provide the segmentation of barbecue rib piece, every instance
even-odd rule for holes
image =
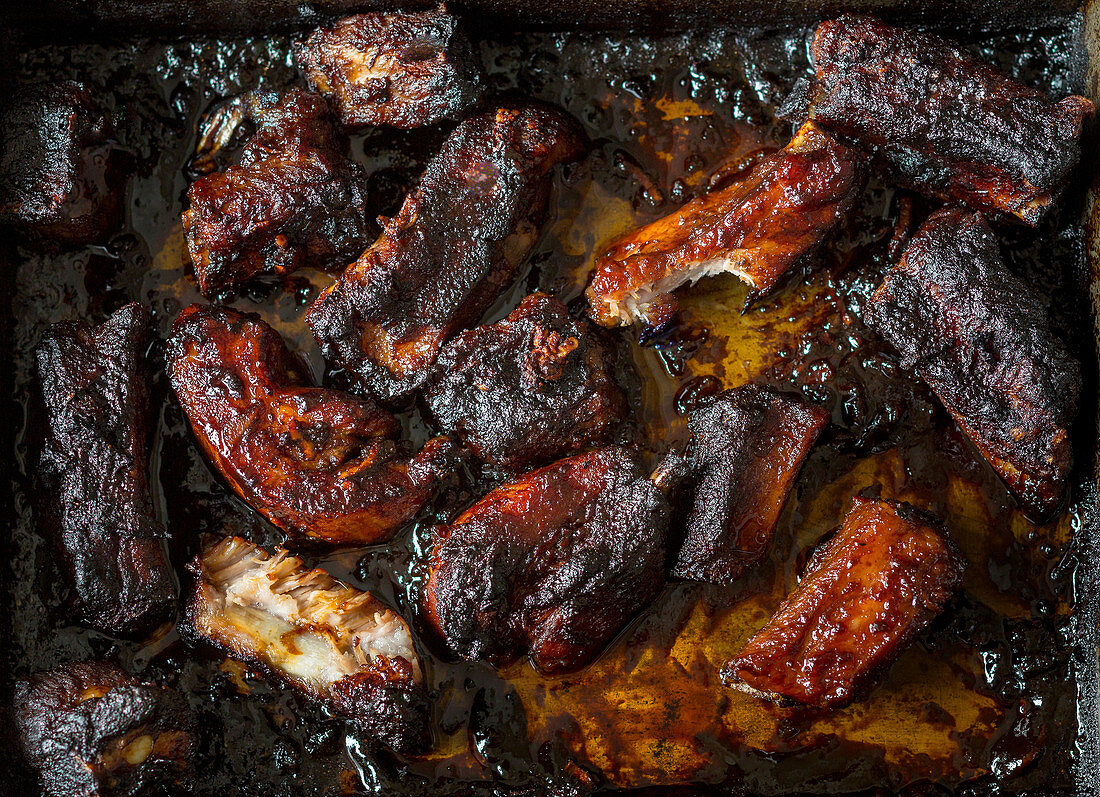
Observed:
[[[994,234],[980,213],[947,208],[932,214],[910,241],[898,265],[890,271],[865,308],[865,321],[899,351],[903,367],[913,369],[935,392],[956,421],[1026,509],[1040,518],[1049,515],[1061,500],[1072,455],[1069,428],[1075,418],[1081,385],[1080,365],[1051,331],[1040,298],[1004,266]]]
[[[436,365],[436,372],[423,393],[433,416],[444,431],[459,438],[482,459],[507,470],[517,471],[608,442],[615,428],[625,419],[626,402],[610,373],[611,352],[584,322],[572,319],[562,302],[541,292],[530,295],[504,320],[461,333],[443,348]]]
[[[295,60],[313,89],[331,98],[344,125],[355,127],[367,125],[389,125],[401,128],[415,128],[458,117],[480,98],[482,70],[457,19],[443,7],[417,13],[372,13],[347,16],[328,28],[320,28],[294,47]]]
[[[1079,160],[1082,122],[1094,113],[1091,101],[1075,95],[1054,103],[1041,91],[1024,86],[938,37],[896,28],[866,17],[845,16],[819,25],[811,46],[817,73],[808,91],[808,119],[883,156],[910,186],[944,200],[965,202],[978,208],[1010,214],[1033,226],[1039,221]],[[793,115],[801,116],[804,97],[793,97]]]
[[[887,666],[942,609],[961,579],[963,562],[953,547],[923,514],[904,504],[855,498],[840,530],[815,551],[800,582],[768,622],[722,671],[726,684],[768,699],[832,708],[848,703],[878,670]]]
[[[257,128],[245,145],[236,164],[197,179],[188,189],[189,207],[181,217],[200,290],[207,297],[262,273],[287,273],[305,265],[319,268],[342,267],[359,255],[370,240],[371,223],[366,212],[366,176],[361,167],[345,158],[346,139],[336,128],[325,99],[300,89],[284,93],[256,92],[241,96],[220,108],[209,121],[199,144],[200,164],[210,164],[215,153],[230,142],[242,121],[252,121]]]
[[[486,660],[499,667],[529,650],[532,663],[545,674],[573,671],[589,663],[630,618],[656,595],[664,583],[666,535],[670,509],[663,495],[645,475],[634,453],[624,448],[610,447],[565,459],[501,485],[440,530],[440,538],[430,556],[430,575],[422,598],[427,622],[454,652],[469,660]]]
[[[427,167],[417,186],[408,194],[397,216],[385,222],[381,237],[334,284],[320,294],[308,313],[308,320],[326,358],[359,378],[364,388],[383,401],[404,397],[424,383],[443,343],[455,332],[473,325],[516,276],[517,269],[535,243],[547,203],[553,165],[578,158],[582,150],[581,131],[574,120],[549,106],[524,104],[475,115],[459,125]]]
[[[720,393],[692,411],[689,418],[690,440],[690,468],[693,473],[693,499],[685,520],[684,538],[673,572],[677,577],[721,584],[732,584],[764,555],[789,492],[808,453],[829,420],[829,412],[800,399],[751,384]]]
[[[191,305],[176,318],[166,357],[171,383],[206,454],[240,497],[281,529],[337,543],[367,544],[384,540],[422,508],[450,467],[451,441],[442,437],[431,440],[414,456],[394,440],[401,428],[396,418],[374,404],[339,391],[313,387],[279,335],[257,316],[215,306]]]
[[[187,608],[188,630],[206,639],[231,656],[256,666],[354,722],[363,733],[401,753],[413,754],[425,751],[430,742],[427,693],[409,627],[399,615],[369,594],[337,581],[320,569],[306,570],[301,560],[280,549],[273,555],[245,540],[231,536],[205,548],[190,567],[199,577]]]
[[[86,87],[76,82],[63,82],[19,86],[3,105],[0,122],[0,223],[16,224],[47,238],[78,244],[102,241],[118,228],[123,216],[124,183],[133,161],[116,143],[107,120],[94,106]]]
[[[13,714],[25,757],[41,774],[44,794],[54,797],[160,794],[163,787],[178,782],[186,772],[196,746],[188,706],[180,694],[171,689],[133,677],[114,664],[103,661],[70,662],[16,683],[13,699]]]
[[[615,242],[596,262],[587,293],[592,317],[603,326],[628,325],[640,319],[651,327],[661,327],[675,311],[675,299],[669,294],[682,285],[714,274],[733,273],[761,294],[771,289],[788,268],[825,238],[860,196],[868,174],[868,155],[841,144],[811,123],[803,126],[785,148],[763,159],[746,178],[688,203],[676,212],[632,232]]]
[[[57,323],[47,330],[35,353],[46,420],[38,471],[41,523],[59,550],[62,566],[73,589],[75,619],[107,632],[122,635],[141,633],[169,617],[175,605],[176,586],[165,548],[166,532],[154,516],[149,483],[149,404],[145,352],[150,340],[150,314],[137,303],[122,307],[97,329],[78,322]]]

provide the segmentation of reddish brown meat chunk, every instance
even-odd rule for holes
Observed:
[[[338,543],[369,543],[385,540],[423,507],[450,466],[451,442],[437,437],[412,457],[394,439],[401,429],[395,417],[372,403],[339,391],[312,387],[276,332],[256,316],[223,308],[194,305],[183,311],[175,322],[167,353],[168,370],[175,393],[188,415],[196,437],[217,469],[244,500],[282,529]]]
[[[585,322],[573,320],[561,301],[538,292],[527,297],[502,321],[463,332],[443,348],[436,366],[436,374],[425,389],[426,403],[442,430],[457,437],[483,460],[508,470],[517,471],[608,442],[625,415],[626,401],[610,374],[611,351]]]
[[[934,391],[957,422],[1027,510],[1039,518],[1048,516],[1061,502],[1072,457],[1069,429],[1076,414],[1081,385],[1080,365],[1051,331],[1040,297],[1004,266],[995,236],[980,213],[945,208],[931,215],[910,241],[898,265],[889,272],[865,309],[865,320],[900,352],[903,366],[914,370]]]
[[[355,15],[343,18],[330,27],[320,28],[294,47],[295,60],[313,89],[330,98],[345,125],[352,127],[368,125],[389,125],[401,128],[415,128],[457,118],[481,97],[481,68],[457,19],[442,6],[433,10],[415,13],[375,13]]]
[[[1074,95],[1054,103],[1041,91],[1021,85],[997,70],[936,36],[895,28],[866,17],[845,16],[819,25],[812,46],[816,73],[808,95],[808,119],[879,153],[910,186],[939,198],[1012,215],[1033,226],[1044,215],[1079,160],[1081,125],[1094,111],[1092,101]],[[791,104],[801,106],[801,96]]]
[[[200,142],[200,163],[205,163],[232,139],[240,123],[250,120],[256,127],[235,164],[197,179],[188,190],[189,207],[181,217],[200,290],[207,297],[263,273],[284,274],[306,265],[317,268],[342,267],[357,257],[370,242],[371,223],[366,210],[366,176],[361,167],[345,158],[347,142],[336,129],[329,108],[321,96],[294,89],[286,93],[254,92],[230,102],[212,116]]]
[[[666,532],[670,510],[661,492],[644,474],[633,452],[614,446],[568,458],[499,486],[440,531],[440,539],[430,556],[430,575],[422,598],[427,622],[454,652],[470,660],[486,660],[499,667],[529,650],[532,662],[541,672],[557,673],[575,670],[590,662],[631,617],[657,594],[664,582]]]
[[[587,292],[592,317],[603,326],[627,325],[639,320],[652,327],[660,327],[675,310],[675,301],[670,295],[676,288],[713,274],[734,273],[759,293],[769,291],[794,263],[823,240],[858,199],[867,178],[868,157],[861,151],[844,146],[812,124],[804,125],[786,147],[761,161],[746,178],[692,201],[674,213],[619,238],[596,262]]]
[[[170,617],[175,605],[176,585],[165,547],[166,531],[154,515],[149,480],[149,389],[145,355],[150,339],[150,315],[140,304],[130,304],[117,311],[101,326],[93,329],[80,322],[63,322],[49,327],[35,353],[45,412],[44,440],[38,469],[40,505],[39,521],[60,551],[60,561],[73,590],[73,610],[78,621],[110,633],[126,635],[144,632]]]
[[[820,707],[837,707],[850,701],[878,670],[887,666],[944,607],[962,577],[962,560],[941,533],[909,505],[855,498],[841,528],[814,553],[797,587],[781,604],[774,615],[725,668],[722,675],[728,684],[773,700],[788,700]]]
[[[786,500],[806,456],[830,418],[827,411],[796,398],[751,384],[721,393],[692,411],[689,418],[690,440],[690,466],[693,473],[693,498],[684,523],[684,539],[672,573],[678,577],[729,585],[760,560],[767,549]]]
[[[360,379],[363,388],[382,400],[400,399],[424,384],[443,344],[457,331],[473,325],[511,282],[537,238],[551,186],[551,170],[556,164],[578,158],[581,152],[581,135],[575,121],[551,107],[530,104],[504,107],[471,117],[459,125],[430,163],[418,184],[407,196],[397,216],[386,222],[381,237],[330,287],[321,293],[309,311],[308,320],[326,358]]]

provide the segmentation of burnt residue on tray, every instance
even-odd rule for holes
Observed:
[[[625,328],[608,337],[619,348],[620,377],[639,430],[632,436],[654,460],[686,436],[683,412],[706,394],[754,380],[797,392],[828,409],[832,422],[799,474],[763,563],[733,587],[673,583],[585,670],[546,678],[522,661],[496,672],[484,664],[455,663],[428,640],[418,648],[433,703],[434,752],[408,761],[375,749],[340,720],[208,648],[188,646],[171,631],[140,641],[120,641],[66,624],[55,563],[31,516],[28,478],[41,424],[29,405],[33,347],[48,323],[77,316],[94,325],[132,299],[149,305],[162,339],[179,310],[198,299],[179,222],[198,122],[217,102],[242,90],[294,85],[289,35],[270,38],[41,46],[20,56],[21,75],[82,79],[101,102],[136,164],[125,227],[102,246],[42,249],[13,241],[4,252],[12,305],[6,333],[16,419],[13,530],[0,575],[5,621],[4,684],[69,659],[112,657],[133,673],[182,690],[194,710],[199,737],[192,794],[557,794],[690,783],[701,793],[766,794],[896,791],[912,794],[985,794],[1031,787],[1072,790],[1077,718],[1072,660],[1075,565],[1095,498],[1080,465],[1065,513],[1046,526],[1031,526],[928,389],[899,367],[896,355],[861,323],[862,308],[901,244],[932,208],[919,198],[872,182],[837,243],[786,275],[777,292],[746,308],[747,287],[724,277],[681,291],[679,322],[642,343]],[[797,78],[808,73],[807,29],[781,33],[720,31],[672,36],[530,33],[474,43],[486,66],[489,95],[529,95],[562,105],[580,120],[594,144],[587,160],[564,170],[540,240],[512,289],[482,319],[498,321],[536,288],[558,294],[579,316],[586,273],[606,243],[736,175],[718,167],[740,159],[747,168],[786,142],[791,130],[772,113]],[[850,497],[877,484],[878,497],[908,501],[942,516],[970,566],[958,598],[864,700],[836,712],[765,706],[721,686],[717,673],[792,589],[810,546],[838,524]],[[184,585],[192,583],[181,567],[198,551],[203,534],[237,534],[272,547],[284,538],[221,483],[198,451],[164,377],[162,345],[153,344],[154,500]],[[425,519],[379,547],[299,550],[305,560],[395,606],[426,641],[417,606],[431,524],[448,521],[501,479],[498,473],[472,471],[438,498]],[[1078,193],[1034,229],[999,230],[1009,268],[1039,288],[1058,334],[1091,363]],[[352,154],[368,173],[369,217],[391,213],[454,125],[448,121],[419,131],[368,129],[352,138]],[[331,278],[305,269],[281,280],[260,280],[221,298],[238,309],[260,313],[302,355],[317,380],[344,389],[348,378],[326,370],[304,320],[304,310]],[[1077,87],[1073,20],[1041,29],[984,35],[975,52],[1060,97]],[[415,406],[400,417],[417,446],[436,432]],[[28,794],[33,775],[0,743],[0,761]]]

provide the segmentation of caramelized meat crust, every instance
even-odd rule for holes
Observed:
[[[571,672],[590,662],[625,623],[657,594],[664,582],[666,535],[670,509],[663,495],[645,475],[635,455],[625,448],[609,447],[565,459],[501,485],[440,530],[440,538],[429,557],[430,574],[422,597],[426,620],[450,649],[465,658],[503,665],[529,650],[532,663],[543,673]]]
[[[527,296],[504,320],[463,332],[444,347],[436,364],[436,373],[425,389],[426,404],[442,430],[457,437],[480,458],[506,470],[517,471],[608,442],[614,430],[625,419],[626,403],[610,372],[611,351],[584,322],[572,319],[562,302],[541,292]]]
[[[133,161],[116,143],[106,118],[96,109],[86,88],[78,82],[65,81],[21,86],[4,102],[0,115],[0,222],[19,225],[44,237],[77,244],[102,241],[118,228],[123,216],[124,182]]]
[[[113,663],[95,660],[64,664],[16,683],[13,699],[13,714],[25,757],[41,775],[44,794],[54,797],[157,794],[167,785],[179,782],[186,772],[196,745],[188,706],[182,696],[174,690],[133,677]]]
[[[286,531],[337,543],[367,544],[384,540],[422,508],[450,468],[451,442],[446,438],[431,439],[415,456],[394,440],[401,427],[391,414],[372,403],[339,391],[312,387],[279,335],[257,316],[219,307],[192,305],[176,319],[166,358],[172,386],[204,451],[233,489],[268,520]]]
[[[222,107],[210,118],[199,145],[200,163],[209,163],[216,151],[230,142],[241,122],[250,121],[257,126],[234,165],[198,178],[188,189],[189,208],[181,216],[200,291],[207,297],[263,273],[285,274],[303,266],[322,268],[347,265],[367,247],[372,226],[366,210],[366,176],[361,167],[345,158],[346,140],[335,127],[325,99],[300,89],[284,93],[255,92],[242,96]]]
[[[457,19],[442,5],[437,9],[415,13],[370,13],[345,17],[330,27],[320,28],[294,47],[295,60],[313,89],[330,98],[345,126],[356,127],[367,125],[388,125],[401,128],[415,128],[457,118],[481,97],[482,70]]]
[[[672,214],[625,235],[597,259],[587,292],[592,317],[603,326],[627,325],[639,320],[658,328],[675,310],[675,301],[669,294],[680,286],[714,274],[733,273],[758,292],[770,291],[788,268],[825,238],[854,204],[866,183],[869,156],[842,144],[813,124],[804,125],[785,148],[762,160],[745,179],[691,201]]]
[[[97,329],[75,321],[56,324],[47,330],[35,353],[45,414],[44,440],[39,462],[40,521],[58,549],[62,566],[73,589],[75,619],[109,633],[125,635],[143,632],[169,617],[175,604],[176,586],[165,548],[166,531],[154,516],[149,481],[149,404],[145,352],[150,340],[150,314],[137,303],[122,307]]]
[[[850,701],[878,670],[887,666],[944,607],[961,579],[963,564],[955,549],[927,519],[906,504],[855,498],[840,530],[814,553],[798,585],[779,607],[774,615],[722,672],[727,684],[772,700],[787,700],[820,707],[837,707]]]
[[[385,222],[381,236],[335,283],[319,295],[307,318],[326,358],[359,378],[363,388],[384,401],[407,396],[425,382],[443,343],[457,331],[473,325],[516,276],[517,269],[535,243],[551,186],[551,171],[555,164],[577,159],[582,151],[582,135],[575,120],[548,106],[527,104],[503,107],[470,117],[459,125],[427,167],[417,186],[408,194],[397,216]]]
[[[981,213],[945,208],[931,215],[910,241],[898,265],[890,271],[867,305],[864,320],[900,352],[902,365],[915,371],[934,391],[962,429],[1027,510],[1039,518],[1049,515],[1061,501],[1072,456],[1069,428],[1076,414],[1081,385],[1080,364],[1051,332],[1041,299],[1003,264],[994,234]]]
[[[801,399],[752,384],[722,392],[690,413],[689,422],[693,498],[684,523],[684,538],[672,574],[678,577],[721,584],[732,584],[765,554],[785,502],[805,458],[830,418],[828,412]]]
[[[892,27],[867,17],[846,16],[819,24],[812,45],[816,74],[809,91],[808,119],[863,145],[884,157],[910,186],[939,198],[1012,215],[1033,226],[1043,216],[1079,161],[1081,124],[1095,111],[1091,101],[1076,95],[1053,103],[1044,92],[1021,85],[993,67],[965,53],[938,37]]]
[[[428,728],[429,704],[409,626],[399,615],[369,594],[337,581],[320,569],[306,569],[301,560],[281,549],[272,555],[242,538],[230,537],[206,547],[190,567],[199,577],[187,609],[188,631],[202,637],[235,658],[246,661],[353,721],[361,732],[398,752],[412,754],[423,752],[431,742]]]

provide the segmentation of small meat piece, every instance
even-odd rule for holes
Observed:
[[[103,241],[121,225],[124,204],[124,183],[133,161],[114,139],[110,124],[94,105],[87,89],[81,83],[63,81],[54,83],[21,85],[3,103],[0,119],[0,223],[19,225],[46,238],[77,244]]]
[[[560,301],[540,292],[526,297],[516,309],[502,321],[463,332],[444,347],[436,364],[436,375],[424,390],[427,404],[439,427],[463,441],[480,458],[505,470],[517,471],[608,442],[613,432],[626,416],[626,402],[610,373],[611,351],[583,321],[575,321]]]
[[[644,474],[635,454],[625,448],[609,447],[565,459],[499,486],[438,532],[440,537],[429,558],[430,572],[423,599],[426,620],[452,651],[469,660],[486,660],[499,667],[529,650],[533,665],[546,674],[573,671],[589,663],[634,614],[654,598],[664,584],[666,537],[670,509],[662,493]]]
[[[640,319],[651,327],[659,327],[676,311],[672,292],[680,286],[714,274],[733,273],[761,294],[773,288],[788,268],[823,241],[860,196],[867,178],[869,158],[864,152],[843,145],[811,123],[803,126],[786,147],[761,160],[746,178],[690,202],[672,214],[632,232],[615,242],[596,262],[587,293],[592,317],[603,326],[628,325]]]
[[[347,140],[336,128],[325,99],[300,89],[283,93],[253,92],[230,102],[213,115],[200,141],[200,164],[208,163],[215,153],[231,141],[242,121],[251,121],[257,128],[243,148],[238,162],[221,171],[201,176],[188,189],[189,208],[181,216],[200,291],[208,297],[263,273],[285,274],[306,265],[317,268],[343,267],[361,253],[370,241],[371,223],[366,210],[367,178],[361,167],[345,158]]]
[[[774,615],[722,671],[726,684],[768,699],[831,708],[850,702],[873,675],[894,660],[932,619],[939,615],[961,579],[963,564],[957,552],[925,516],[906,504],[855,498],[840,530],[814,553],[799,584],[779,607]]]
[[[478,100],[482,93],[482,71],[469,42],[456,19],[442,5],[437,9],[415,13],[372,13],[347,16],[328,28],[320,28],[294,47],[295,60],[313,89],[330,98],[345,126],[388,125],[400,128],[416,128],[458,117]]]
[[[930,216],[910,241],[898,265],[890,271],[865,308],[865,321],[900,352],[902,366],[914,370],[935,392],[956,421],[1026,509],[1039,518],[1048,516],[1060,502],[1073,456],[1069,429],[1076,415],[1081,385],[1081,365],[1051,332],[1041,298],[1004,265],[993,233],[981,213],[945,208]]]
[[[75,619],[111,634],[126,635],[144,632],[170,617],[175,605],[176,584],[165,549],[166,531],[154,516],[149,481],[149,385],[144,356],[150,340],[150,318],[147,310],[134,302],[115,312],[102,326],[93,329],[81,322],[63,322],[48,328],[35,353],[46,419],[39,469],[40,522],[59,550],[61,563],[74,592]]]
[[[558,110],[538,104],[523,104],[476,115],[461,123],[433,158],[419,182],[407,196],[397,216],[385,222],[381,237],[331,286],[321,293],[308,312],[308,320],[326,358],[361,379],[362,387],[383,401],[401,399],[424,384],[443,344],[457,331],[473,326],[517,274],[518,268],[536,242],[552,182],[551,171],[556,164],[577,159],[582,151],[582,135],[575,121]]]
[[[1093,102],[1075,95],[1053,103],[1044,92],[1019,84],[995,68],[935,36],[895,28],[868,17],[844,16],[819,24],[811,47],[817,73],[808,91],[808,119],[881,155],[910,187],[942,199],[1014,216],[1031,225],[1038,223],[1079,161],[1082,123],[1094,113]]]
[[[191,566],[199,578],[187,608],[188,630],[207,640],[231,656],[251,664],[354,722],[361,732],[401,753],[423,753],[430,743],[428,698],[409,626],[399,615],[368,593],[343,584],[320,569],[306,569],[301,560],[280,549],[273,555],[245,540],[231,536],[205,548]]]
[[[313,387],[279,335],[257,316],[215,306],[191,305],[178,316],[168,345],[167,364],[172,386],[204,451],[229,484],[246,502],[283,530],[336,543],[367,544],[386,540],[425,505],[450,467],[451,442],[445,437],[432,439],[414,456],[395,440],[401,426],[391,414],[370,402],[339,391]]]
[[[690,468],[693,474],[693,498],[684,523],[684,538],[673,572],[676,577],[729,585],[764,556],[784,505],[805,458],[829,420],[829,412],[795,397],[752,384],[722,392],[692,411],[689,417],[690,443]]]
[[[41,773],[43,793],[52,797],[98,797],[102,795],[162,795],[166,786],[177,785],[186,776],[196,745],[190,712],[184,698],[173,689],[137,679],[111,662],[95,660],[64,664],[15,684],[12,710],[25,758]]]

